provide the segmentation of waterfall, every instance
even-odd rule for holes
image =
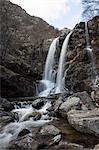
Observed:
[[[92,82],[95,87],[99,78],[98,76],[96,67],[95,62],[95,57],[93,52],[93,48],[92,50],[89,40],[88,26],[86,21],[85,24],[85,28],[86,42],[86,49],[88,52],[89,57],[91,58],[92,68]]]
[[[40,91],[39,96],[47,96],[55,87],[55,77],[56,73],[54,69],[53,70],[53,66],[55,63],[54,57],[55,55],[56,47],[58,40],[58,38],[55,38],[51,44],[51,46],[50,46],[46,61],[44,73],[43,80],[40,81],[39,87]]]
[[[69,39],[72,33],[72,30],[66,37],[63,44],[61,51],[59,62],[57,74],[57,78],[56,76],[56,72],[57,71],[53,70],[53,65],[55,64],[54,55],[55,57],[56,46],[58,39],[59,38],[54,39],[49,49],[48,56],[47,56],[45,68],[44,73],[43,80],[41,80],[39,85],[40,91],[39,96],[42,97],[48,96],[48,94],[53,93],[59,93],[63,91],[64,89],[64,82],[65,84],[64,75],[64,67],[65,57],[67,50]]]
[[[63,44],[60,56],[59,63],[58,71],[57,75],[56,84],[56,93],[57,93],[61,92],[64,88],[64,77],[63,79],[64,75],[64,66],[65,56],[67,51],[67,47],[68,45],[69,39],[72,33],[72,30],[66,37]]]
[[[86,41],[86,45],[87,49],[89,47],[91,47],[90,44],[89,39],[88,26],[86,21],[85,24],[85,31]]]
[[[53,76],[52,72],[53,74],[53,66],[55,61],[54,58],[55,53],[56,49],[56,45],[58,38],[55,38],[52,43],[49,49],[48,55],[47,56],[45,68],[43,80],[48,80],[52,82],[56,82],[55,81],[52,76]]]

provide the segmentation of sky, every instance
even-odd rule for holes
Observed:
[[[40,17],[46,21],[51,25],[59,29],[61,29],[65,27],[70,28],[72,29],[75,25],[81,21],[81,15],[82,9],[81,4],[81,0],[10,0],[11,2],[20,5],[24,10],[25,8],[26,12],[32,16],[35,16]]]

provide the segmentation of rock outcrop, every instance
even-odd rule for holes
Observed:
[[[99,137],[99,108],[89,111],[82,111],[72,110],[69,112],[68,112],[67,116],[68,114],[68,120],[71,126],[75,128],[76,130],[84,133],[88,133],[93,134]]]
[[[87,110],[91,110],[95,109],[95,105],[91,98],[90,97],[87,92],[83,91],[85,92],[80,92],[76,93],[69,97],[64,99],[64,102],[60,105],[59,110],[59,111],[62,116],[63,117],[67,118],[67,113],[71,110],[81,110],[86,111]]]
[[[0,17],[1,21],[0,28],[0,58],[1,60],[0,65],[1,71],[0,75],[1,83],[1,96],[4,97],[13,97],[26,96],[30,96],[34,95],[35,91],[35,80],[41,79],[42,73],[44,68],[46,56],[47,52],[41,48],[44,41],[45,40],[57,37],[59,33],[59,31],[52,26],[51,26],[46,22],[40,18],[33,16],[28,15],[25,10],[23,10],[20,6],[13,4],[9,1],[0,0]]]
[[[5,111],[10,111],[14,109],[14,104],[13,104],[8,101],[6,100],[8,99],[2,98],[0,96],[0,108],[4,110]]]
[[[70,90],[75,92],[80,91],[88,91],[86,92],[91,93],[91,91],[95,90],[95,89],[92,82],[95,80],[96,76],[99,76],[99,38],[99,16],[97,16],[88,22],[88,23],[89,43],[93,52],[93,58],[91,57],[89,53],[91,53],[86,50],[87,42],[86,44],[85,24],[86,23],[82,22],[75,26],[74,30],[70,38],[67,55],[66,58],[66,62],[65,66],[67,70],[68,67],[67,74],[67,75],[65,79],[65,83],[66,87]],[[98,87],[99,81],[98,82],[97,80],[96,86]],[[92,59],[94,59],[94,67],[93,64]],[[98,77],[97,79],[98,80]]]

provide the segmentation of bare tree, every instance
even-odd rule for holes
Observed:
[[[82,0],[83,9],[82,18],[86,21],[87,21],[92,18],[92,17],[97,16],[99,15],[99,0]]]

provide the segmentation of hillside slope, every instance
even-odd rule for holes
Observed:
[[[39,62],[41,56],[44,55],[45,55],[42,50],[42,52],[37,51],[37,47],[41,47],[40,46],[45,39],[48,39],[53,38],[58,36],[59,32],[59,31],[55,29],[46,22],[40,18],[33,16],[28,15],[25,10],[24,10],[19,6],[15,4],[13,4],[9,1],[6,1],[0,0],[0,16],[1,20],[0,29],[0,52],[1,64],[0,62],[1,68],[1,72],[0,76],[1,80],[1,96],[3,97],[7,97],[30,96],[34,94],[35,92],[34,83],[35,79],[39,79],[41,76],[43,65],[45,60],[44,56],[42,57],[44,58],[42,63]]]

